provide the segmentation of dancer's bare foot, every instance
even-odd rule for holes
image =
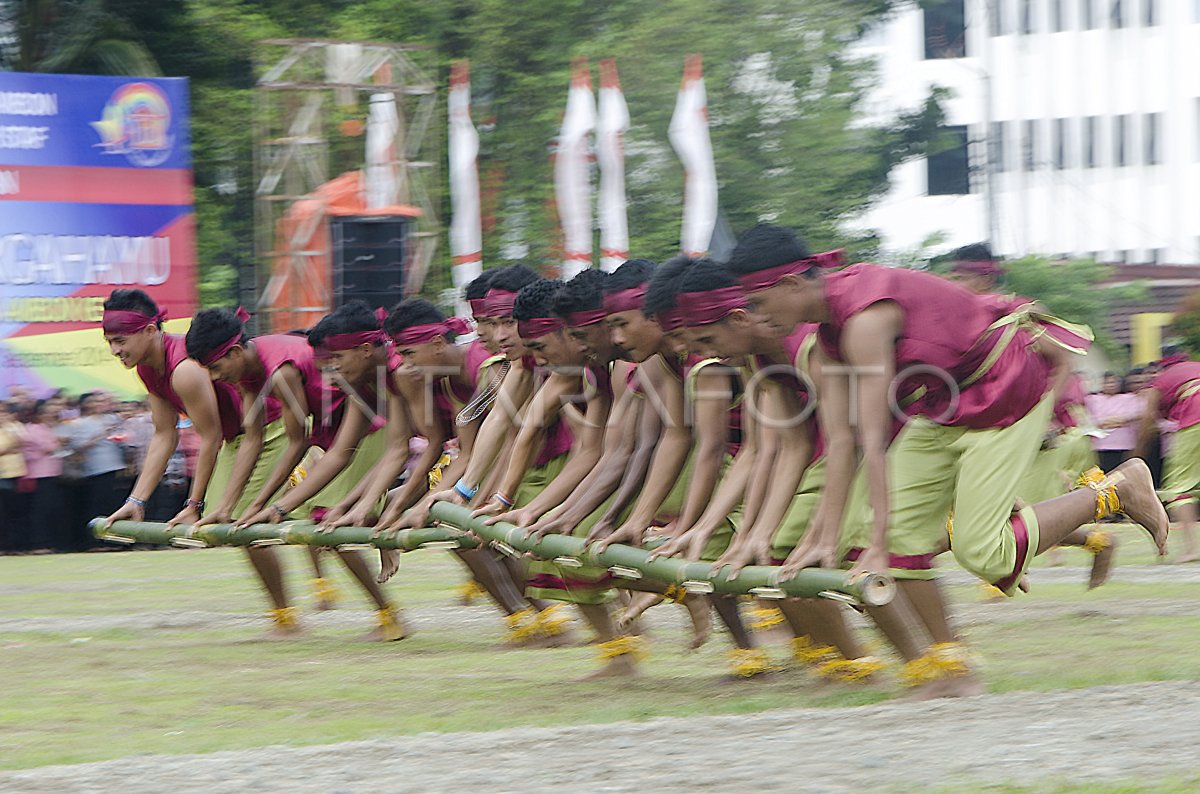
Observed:
[[[711,604],[707,597],[701,594],[692,594],[684,597],[683,604],[688,611],[692,624],[692,636],[689,646],[689,650],[695,650],[703,646],[708,640],[711,634],[712,623],[711,614]]]
[[[1084,548],[1093,553],[1094,557],[1088,584],[1089,591],[1105,583],[1109,577],[1117,546],[1116,536],[1111,533],[1097,530],[1090,533]]]
[[[1200,552],[1185,552],[1175,559],[1174,562],[1178,564],[1189,563],[1200,560]]]
[[[936,680],[914,687],[901,699],[906,702],[919,702],[942,698],[967,697],[983,694],[985,690],[983,683],[972,671],[964,674]]]
[[[665,601],[663,596],[657,593],[644,593],[640,592],[632,596],[629,603],[616,619],[616,628],[623,633],[628,633],[630,628],[641,615],[650,608]]]
[[[379,549],[381,568],[376,580],[380,584],[384,584],[399,570],[400,564],[400,551],[393,549]]]
[[[297,624],[286,626],[281,626],[274,623],[263,635],[263,640],[276,641],[287,640],[302,637],[307,633],[304,628]]]
[[[601,680],[609,678],[636,676],[638,672],[636,664],[631,654],[626,654],[610,658],[602,668],[577,680],[581,682],[585,682]]]
[[[1155,491],[1152,476],[1144,461],[1134,458],[1123,463],[1105,477],[1100,485],[1114,485],[1121,504],[1121,511],[1149,532],[1161,557],[1166,555],[1169,523],[1168,516]]]
[[[390,642],[404,639],[411,634],[399,610],[394,607],[377,610],[377,626],[361,638],[363,642]]]
[[[282,640],[294,638],[305,633],[297,620],[297,611],[295,607],[284,607],[271,610],[270,616],[272,620],[270,629],[264,634],[264,639],[271,640]]]

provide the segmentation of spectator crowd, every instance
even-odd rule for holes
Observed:
[[[87,522],[97,516],[107,516],[123,503],[139,470],[154,429],[145,401],[118,402],[111,394],[98,390],[71,397],[60,391],[39,399],[26,389],[15,385],[0,403],[0,554],[72,552],[104,548],[88,531]],[[196,445],[186,420],[181,420],[179,445],[147,509],[147,521],[165,521],[174,515],[187,492]]]

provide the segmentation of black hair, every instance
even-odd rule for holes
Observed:
[[[464,296],[466,300],[476,300],[484,298],[491,285],[492,280],[503,269],[487,270],[473,280],[465,287]]]
[[[100,396],[101,392],[97,391],[89,391],[81,394],[77,401],[77,405],[81,412],[82,413],[86,404],[94,398]]]
[[[712,260],[706,258],[695,261],[683,271],[682,275],[678,280],[678,286],[677,293],[704,292],[727,287],[737,287],[738,283],[734,276],[727,268]]]
[[[106,310],[119,311],[134,311],[154,318],[159,312],[159,307],[147,293],[139,289],[116,289],[110,295],[104,302],[102,307]],[[161,321],[156,321],[156,326],[161,328]]]
[[[589,268],[578,273],[558,291],[553,308],[555,313],[563,317],[571,313],[602,309],[603,301],[603,287],[610,278],[610,274],[602,270]]]
[[[384,329],[390,334],[394,335],[407,328],[418,325],[440,323],[446,319],[445,315],[435,306],[428,301],[417,298],[409,298],[398,303],[392,310],[384,322]],[[453,339],[454,334],[451,330],[446,333],[447,340]]]
[[[747,274],[808,258],[810,254],[807,244],[792,230],[785,227],[771,224],[758,224],[740,237],[730,257],[726,267],[735,274]]]
[[[320,347],[327,337],[342,334],[375,331],[381,328],[374,311],[364,301],[356,300],[345,304],[332,313],[322,318],[308,333],[309,345],[315,348]]]
[[[540,279],[522,288],[516,298],[513,309],[513,318],[519,321],[550,317],[555,316],[554,309],[555,299],[564,286],[563,282],[555,280]]]
[[[650,316],[672,309],[676,306],[676,298],[684,271],[696,261],[687,255],[679,255],[668,260],[655,270],[648,286],[643,305],[643,314]]]
[[[639,259],[633,259],[625,262],[614,271],[604,285],[603,290],[606,294],[637,287],[650,281],[655,269],[655,264],[649,260]]]
[[[242,322],[233,311],[223,308],[204,309],[196,314],[185,337],[185,343],[188,356],[197,360],[202,359],[224,344],[236,334],[240,333],[239,344],[245,345],[249,338]]]
[[[514,292],[518,292],[524,287],[541,279],[535,271],[524,265],[519,264],[510,266],[496,272],[488,288]]]
[[[952,261],[993,261],[994,257],[990,247],[987,243],[980,242],[967,245],[956,249],[950,253],[949,258]]]

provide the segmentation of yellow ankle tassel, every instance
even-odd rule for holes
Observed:
[[[873,676],[887,667],[887,662],[877,657],[871,656],[865,656],[854,659],[835,659],[820,664],[815,671],[825,679],[850,683],[860,683],[865,682]]]
[[[839,653],[831,646],[819,646],[814,644],[810,637],[806,636],[792,638],[792,646],[793,658],[800,663],[816,665],[836,659]]]
[[[472,579],[467,581],[460,585],[457,591],[460,601],[464,606],[472,604],[476,600],[488,594],[487,590],[480,584],[476,580]]]
[[[764,673],[778,672],[780,668],[772,663],[769,655],[766,650],[758,648],[736,648],[730,652],[731,674],[736,677],[747,679]]]
[[[564,613],[566,608],[563,604],[553,604],[537,613],[534,622],[537,631],[543,636],[548,637],[559,636],[565,632],[571,621],[569,617]]]
[[[297,609],[293,607],[272,609],[270,613],[272,620],[276,626],[283,628],[291,628],[298,625],[297,614]]]
[[[392,607],[389,607],[377,610],[376,614],[378,627],[383,641],[394,641],[404,639],[406,635],[404,628],[397,619],[396,610]]]
[[[775,607],[760,607],[752,610],[749,613],[753,620],[750,625],[751,630],[756,631],[766,631],[785,622],[785,617],[782,611]]]
[[[900,677],[904,686],[913,687],[939,680],[962,676],[970,673],[969,655],[960,643],[939,643],[931,646],[924,655],[905,664]]]
[[[1083,547],[1086,552],[1096,555],[1112,547],[1113,543],[1111,535],[1106,532],[1095,531],[1088,534],[1086,541]]]
[[[297,487],[307,477],[307,470],[301,465],[297,465],[289,475],[288,482],[291,487]]]
[[[1117,495],[1115,483],[1096,466],[1083,473],[1076,482],[1081,487],[1087,487],[1095,491],[1097,503],[1095,513],[1095,521],[1121,512],[1121,505]]]
[[[677,603],[681,603],[687,595],[686,589],[679,585],[675,584],[669,584],[663,593],[664,599]]]
[[[599,659],[604,662],[620,656],[629,655],[636,660],[641,660],[646,654],[644,643],[641,637],[634,635],[624,635],[605,642],[599,643],[597,647]]]
[[[513,643],[525,642],[539,633],[539,627],[537,619],[537,614],[533,608],[527,608],[511,615],[506,618],[509,634],[509,641]]]
[[[338,600],[338,591],[331,581],[325,578],[315,578],[311,580],[314,596],[317,601],[323,601],[332,605]]]

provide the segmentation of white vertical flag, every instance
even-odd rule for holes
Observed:
[[[629,248],[623,136],[630,126],[628,110],[621,88],[615,60],[606,58],[600,62],[601,85],[599,93],[599,115],[597,127],[597,155],[600,172],[598,215],[600,234],[600,266],[610,273],[629,258]]]
[[[469,308],[463,296],[465,287],[482,272],[482,248],[480,193],[477,165],[479,145],[478,134],[472,122],[470,112],[470,89],[468,60],[454,62],[451,71],[451,85],[448,102],[449,122],[449,161],[452,216],[449,234],[452,259],[452,282],[457,293],[456,302],[459,316],[469,316]]]
[[[395,139],[399,128],[399,122],[394,95],[390,93],[375,93],[370,96],[366,134],[365,202],[367,209],[380,209],[395,205],[398,201],[398,183],[396,177]]]
[[[561,278],[567,279],[591,266],[593,226],[589,172],[589,136],[596,126],[596,110],[588,64],[585,58],[576,58],[572,64],[572,75],[567,104],[557,144],[554,168],[557,204],[564,238],[564,258]]]
[[[683,78],[669,130],[669,138],[684,167],[685,177],[685,189],[681,238],[681,250],[688,256],[702,256],[708,251],[717,217],[717,185],[713,152],[709,133],[706,95],[702,72],[702,61],[699,53],[686,56]]]

